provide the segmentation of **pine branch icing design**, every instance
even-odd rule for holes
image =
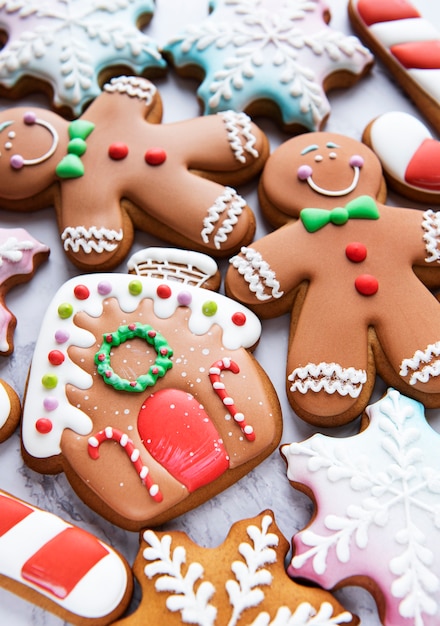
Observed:
[[[292,576],[305,576],[328,588],[351,576],[367,576],[376,581],[386,601],[385,626],[407,623],[416,626],[435,626],[440,620],[440,462],[438,452],[440,437],[425,421],[423,405],[390,388],[384,398],[366,409],[370,421],[367,429],[358,435],[343,440],[318,434],[304,442],[282,446],[282,452],[288,463],[288,476],[290,480],[306,485],[313,490],[317,505],[317,515],[310,526],[298,533],[294,539],[295,549],[289,572]]]
[[[246,540],[238,544],[237,552],[240,558],[232,562],[224,587],[230,606],[230,616],[226,626],[235,626],[246,623],[252,626],[331,626],[351,622],[352,616],[348,611],[336,612],[333,603],[324,601],[316,608],[309,601],[300,602],[293,610],[287,606],[280,606],[273,618],[263,609],[251,623],[244,617],[247,610],[260,606],[264,609],[265,590],[274,583],[273,573],[268,569],[278,560],[277,549],[279,542],[279,536],[269,530],[274,521],[270,513],[259,517],[261,524],[249,523],[246,528]],[[219,624],[218,613],[218,603],[222,601],[222,590],[207,579],[205,568],[200,562],[194,561],[189,562],[186,547],[180,544],[172,547],[173,536],[164,533],[160,536],[150,529],[143,533],[143,539],[146,545],[142,553],[145,562],[144,573],[148,579],[154,579],[155,591],[167,593],[166,608],[173,613],[180,613],[182,623],[203,626],[214,626]]]
[[[318,128],[330,109],[322,84],[323,80],[338,67],[359,75],[371,61],[371,55],[358,39],[330,29],[323,19],[324,6],[320,0],[224,0],[218,0],[212,13],[205,21],[189,26],[164,47],[171,54],[177,67],[193,63],[202,67],[206,74],[198,93],[206,108],[206,114],[228,109],[244,110],[251,101],[263,98],[275,100],[281,111],[285,124],[302,123],[311,130]]]

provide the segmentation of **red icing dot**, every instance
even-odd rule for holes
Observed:
[[[59,366],[60,365],[64,362],[65,358],[64,354],[61,351],[57,350],[51,350],[48,355],[48,359],[51,364],[55,366]]]
[[[164,149],[158,147],[154,147],[147,150],[145,154],[145,160],[147,164],[152,165],[158,165],[162,164],[166,160],[167,156]]]
[[[157,294],[159,298],[165,299],[169,298],[171,295],[171,288],[167,285],[163,284],[158,286],[157,290]]]
[[[353,262],[358,263],[364,261],[367,255],[367,249],[365,245],[359,242],[353,242],[348,244],[345,251],[348,259]]]
[[[237,326],[243,326],[246,322],[246,315],[242,312],[237,312],[232,315],[232,322]]]
[[[36,421],[35,426],[36,430],[41,434],[47,434],[52,431],[53,426],[52,422],[50,419],[46,418],[40,418]]]
[[[81,300],[85,300],[90,296],[90,292],[86,285],[79,284],[81,285],[77,285],[74,289],[74,294],[77,299]]]
[[[374,276],[367,274],[362,274],[356,278],[355,282],[355,286],[357,290],[361,295],[368,296],[374,295],[378,291],[379,285],[378,280]]]
[[[121,160],[127,157],[129,151],[128,147],[125,143],[121,142],[115,142],[110,145],[108,149],[108,154],[111,159],[116,160]]]

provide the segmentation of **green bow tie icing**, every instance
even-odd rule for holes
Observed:
[[[84,173],[84,166],[81,160],[81,157],[87,149],[86,140],[95,127],[94,124],[85,120],[76,120],[70,123],[68,131],[70,139],[67,148],[68,153],[60,162],[56,168],[56,172],[57,176],[64,179],[81,177]]]
[[[330,223],[337,225],[343,225],[350,219],[379,219],[380,215],[376,203],[371,196],[361,196],[350,202],[344,207],[337,207],[331,210],[315,208],[305,208],[300,213],[300,217],[303,224],[307,231],[313,233]]]

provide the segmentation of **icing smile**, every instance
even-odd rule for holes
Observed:
[[[297,171],[297,176],[299,180],[306,181],[312,190],[322,195],[336,197],[346,195],[355,190],[359,181],[360,171],[364,163],[363,157],[356,155],[352,155],[349,160],[349,165],[354,170],[352,182],[347,187],[337,190],[332,190],[319,186],[313,179],[313,169],[310,165],[306,164],[300,166]],[[335,160],[337,157],[337,152],[335,151],[339,146],[333,143],[327,143],[325,147],[331,149],[328,155],[328,159]],[[314,144],[305,148],[301,153],[302,156],[319,149],[319,146]],[[314,158],[316,163],[322,162],[324,158],[322,154],[318,153]]]

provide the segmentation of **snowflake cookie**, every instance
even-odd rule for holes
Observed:
[[[273,152],[266,163],[259,185],[261,206],[269,221],[279,228],[248,246],[232,258],[226,277],[226,292],[262,317],[273,317],[291,312],[291,323],[286,372],[286,387],[289,401],[296,414],[307,421],[322,426],[336,426],[357,418],[368,404],[378,372],[386,384],[432,408],[440,406],[440,304],[429,288],[440,286],[440,213],[431,210],[405,209],[384,204],[386,193],[380,161],[371,149],[355,139],[335,133],[304,133],[288,140]]]
[[[202,79],[197,95],[202,103],[205,114],[231,109],[245,111],[251,115],[269,115],[275,117],[283,129],[293,133],[299,130],[321,130],[330,112],[330,106],[326,96],[326,89],[350,86],[366,73],[372,65],[373,57],[357,38],[335,31],[328,26],[330,15],[327,5],[321,0],[217,0],[211,13],[204,22],[186,27],[184,31],[168,42],[163,51],[180,73]]]
[[[142,533],[140,550],[134,566],[134,572],[142,588],[143,595],[140,606],[134,614],[118,622],[118,626],[142,626],[147,618],[150,623],[164,623],[168,625],[193,624],[200,626],[228,625],[233,626],[332,626],[356,623],[356,619],[337,602],[328,592],[303,586],[288,579],[283,561],[288,549],[288,543],[276,525],[271,511],[264,511],[257,517],[235,523],[223,544],[215,548],[204,548],[192,542],[186,534],[180,531],[164,532],[146,531]]]
[[[138,28],[149,21],[154,11],[153,0],[27,0],[1,0],[0,5],[0,29],[8,38],[0,53],[0,95],[17,98],[37,88],[48,92],[55,108],[69,117],[78,117],[89,102],[99,95],[104,76],[107,80],[120,73],[121,67],[135,74],[143,74],[148,71],[152,76],[164,73],[166,65],[155,43]]]
[[[62,243],[68,258],[79,267],[86,270],[113,269],[123,260],[132,244],[135,226],[175,245],[221,256],[228,255],[251,241],[255,230],[255,217],[245,201],[231,185],[242,183],[257,175],[266,160],[269,150],[267,136],[243,113],[225,112],[216,115],[161,125],[162,105],[158,90],[149,80],[135,77],[118,77],[105,85],[102,94],[93,101],[84,115],[70,123],[56,113],[41,109],[13,108],[0,112],[1,149],[0,154],[0,206],[15,211],[32,210],[54,204]]]
[[[287,462],[289,479],[295,487],[312,494],[316,505],[316,514],[309,526],[294,536],[294,555],[288,570],[291,576],[309,579],[329,590],[350,580],[370,590],[376,599],[383,626],[438,626],[440,619],[440,466],[439,457],[440,435],[431,428],[425,418],[423,405],[390,388],[383,398],[366,409],[367,427],[357,435],[343,439],[318,434],[303,442],[282,446],[281,451]]]
[[[282,419],[278,399],[270,380],[251,354],[259,339],[262,325],[252,312],[236,302],[207,288],[218,270],[214,260],[200,253],[171,249],[161,265],[166,250],[153,248],[136,253],[128,265],[135,274],[100,273],[78,276],[63,284],[48,307],[32,359],[23,412],[22,435],[24,457],[32,468],[45,473],[65,472],[75,490],[90,507],[125,529],[138,530],[164,522],[194,508],[241,478],[273,452],[281,438]],[[208,277],[200,286],[200,273]]]

